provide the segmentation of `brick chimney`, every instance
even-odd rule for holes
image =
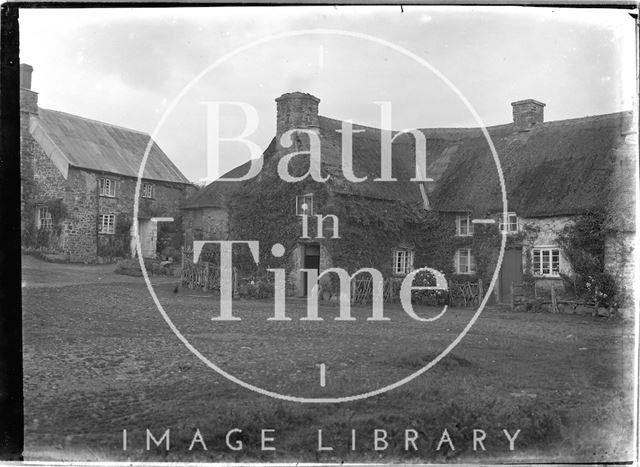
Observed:
[[[32,74],[34,68],[27,64],[20,64],[20,110],[26,112],[37,114],[38,112],[38,93],[31,90]]]
[[[545,104],[541,102],[531,99],[527,99],[511,103],[513,110],[513,119],[516,131],[522,132],[531,130],[535,125],[544,123],[544,110]]]
[[[318,106],[320,99],[310,94],[299,92],[285,93],[276,99],[277,107],[277,130],[276,135],[278,142],[282,134],[291,129],[319,129]]]

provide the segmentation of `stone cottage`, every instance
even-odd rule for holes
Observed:
[[[63,255],[70,261],[92,262],[102,258],[126,257],[132,254],[133,209],[138,170],[151,136],[145,133],[57,111],[40,108],[38,104],[38,94],[31,89],[32,67],[23,63],[20,70],[21,188],[23,246],[49,250]],[[181,231],[169,221],[179,221],[181,205],[192,188],[190,183],[154,141],[150,149],[141,184],[139,211],[137,219],[143,256],[154,258],[160,247],[174,244],[179,247]]]
[[[570,276],[573,271],[556,238],[564,227],[583,212],[602,210],[623,191],[626,221],[616,229],[615,238],[631,249],[635,238],[635,178],[629,168],[636,163],[634,146],[625,135],[632,129],[630,112],[549,122],[544,121],[544,103],[529,99],[512,103],[513,123],[487,127],[499,155],[506,185],[508,217],[502,219],[502,200],[497,168],[486,140],[479,128],[420,128],[427,141],[427,175],[433,182],[413,183],[416,137],[401,133],[393,142],[393,182],[373,182],[380,175],[381,130],[353,124],[353,173],[368,180],[358,183],[348,181],[344,175],[341,156],[341,121],[318,115],[319,98],[301,93],[288,93],[277,99],[277,135],[263,155],[264,168],[258,177],[243,183],[224,181],[248,173],[248,164],[237,168],[186,201],[185,239],[250,239],[267,241],[266,252],[278,237],[268,233],[269,225],[276,223],[288,253],[285,257],[292,294],[305,294],[305,279],[299,268],[343,267],[352,271],[360,267],[376,267],[387,277],[401,277],[416,267],[431,266],[458,280],[477,280],[476,247],[478,223],[491,223],[510,238],[493,298],[497,303],[510,303],[510,285],[521,283],[525,274],[533,277],[538,288],[561,284],[561,272]],[[278,160],[293,150],[279,146],[280,136],[292,128],[311,129],[320,137],[323,175],[332,175],[326,183],[291,183],[281,189],[271,188],[278,183],[275,166]],[[336,214],[340,222],[340,239],[331,239],[330,231],[321,238],[300,238],[300,215]],[[607,248],[607,266],[611,271],[621,268],[620,249]],[[310,147],[304,136],[295,141],[296,151]],[[629,282],[633,266],[626,262],[624,275]],[[247,193],[263,193],[271,204]],[[244,203],[257,205],[253,213]],[[276,261],[265,253],[264,262]]]

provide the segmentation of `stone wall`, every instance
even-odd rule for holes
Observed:
[[[93,192],[97,202],[97,208],[94,215],[94,233],[97,232],[98,216],[112,214],[116,216],[115,234],[97,234],[97,240],[99,244],[111,247],[97,253],[102,256],[120,256],[118,252],[122,247],[122,256],[129,255],[130,229],[132,223],[137,178],[109,175],[104,175],[82,171],[86,182],[86,192]],[[138,212],[138,219],[149,219],[153,217],[173,217],[178,223],[181,214],[180,208],[184,198],[184,185],[155,181],[145,181],[154,185],[154,198],[140,198]],[[98,182],[99,178],[108,178],[116,182],[116,188],[115,197],[98,196]]]
[[[615,279],[619,289],[619,304],[621,308],[632,308],[634,303],[635,295],[635,278],[636,264],[634,258],[635,232],[612,232],[605,239],[605,271],[611,274]]]
[[[45,244],[40,244],[43,237],[39,236],[40,240],[36,241],[37,234],[36,225],[37,206],[60,200],[64,203],[67,192],[65,187],[66,181],[60,172],[51,162],[40,146],[31,135],[29,131],[30,113],[21,111],[21,143],[20,147],[21,173],[21,224],[23,242],[29,246],[36,246],[58,251],[64,251],[64,234],[51,235]],[[55,231],[65,230],[63,225],[55,225]]]
[[[64,241],[64,249],[72,261],[90,262],[96,259],[97,253],[97,218],[98,200],[95,177],[89,172],[70,168],[66,185],[65,205],[68,211],[68,217],[65,222]]]
[[[116,235],[122,236],[118,240],[123,256],[129,253],[129,230],[133,216],[133,205],[137,179],[129,177],[102,174],[91,171],[70,167],[67,180],[29,133],[29,113],[21,111],[21,146],[22,218],[23,238],[34,235],[35,225],[36,207],[60,199],[66,211],[65,216],[55,227],[61,232],[56,238],[55,244],[50,244],[46,247],[67,255],[71,261],[91,262],[96,260],[98,255],[98,245],[112,244],[112,234],[98,234],[98,215],[103,214],[116,214]],[[174,217],[179,221],[181,215],[180,208],[190,187],[186,185],[155,181],[148,181],[155,186],[154,199],[140,198],[139,211],[139,218],[164,217]],[[115,198],[98,195],[98,180],[101,176],[117,181]]]

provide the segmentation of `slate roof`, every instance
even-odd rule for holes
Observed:
[[[151,138],[145,133],[77,116],[62,112],[39,108],[38,115],[32,123],[41,128],[70,166],[133,177],[137,177],[140,165],[147,146]],[[152,180],[191,184],[154,141],[144,170],[143,178]]]
[[[537,125],[529,132],[517,132],[512,123],[487,128],[498,153],[504,176],[509,210],[523,217],[541,217],[580,214],[588,210],[605,209],[610,199],[616,148],[623,142],[622,131],[630,123],[631,113],[619,113],[548,122]],[[486,140],[479,128],[421,128],[426,137],[427,151],[427,176],[436,179],[426,187],[433,210],[459,212],[468,211],[480,216],[502,210],[500,185],[496,165]],[[332,175],[328,186],[336,193],[418,203],[422,202],[418,183],[408,181],[415,176],[415,156],[412,136],[400,135],[393,144],[393,174],[398,182],[373,182],[380,175],[380,129],[353,124],[353,130],[365,129],[365,133],[353,133],[354,175],[370,177],[366,182],[354,183],[344,180],[341,167],[341,134],[334,130],[341,128],[341,121],[319,116],[323,169]],[[224,206],[239,184],[215,181],[188,201],[188,207]],[[246,173],[247,167],[242,166],[229,173]],[[273,151],[273,141],[269,151]]]

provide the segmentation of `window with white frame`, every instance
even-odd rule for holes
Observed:
[[[515,233],[519,231],[519,225],[518,218],[516,213],[511,212],[507,214],[507,222],[505,225],[504,220],[505,220],[503,214],[499,214],[498,219],[499,227],[500,231],[508,233]]]
[[[47,230],[51,229],[53,226],[53,221],[51,212],[47,206],[38,206],[36,214],[37,228]]]
[[[473,226],[471,218],[469,214],[456,215],[456,236],[473,236]]]
[[[150,183],[143,183],[142,186],[142,197],[145,198],[154,198],[155,194],[155,185]]]
[[[475,259],[470,249],[464,248],[462,249],[458,249],[455,254],[455,267],[456,273],[461,274],[473,274],[476,272],[476,268]]]
[[[98,182],[99,184],[99,192],[100,196],[111,197],[116,197],[116,181],[112,179],[106,178],[100,178]]]
[[[534,247],[532,253],[532,266],[534,275],[553,276],[559,276],[560,264],[560,249],[556,247]]]
[[[314,208],[313,203],[313,194],[307,194],[301,195],[296,197],[296,215],[300,216],[305,215],[309,216],[313,215]]]
[[[393,274],[397,275],[401,275],[408,274],[413,268],[413,252],[409,250],[403,249],[393,250]]]
[[[106,215],[99,215],[99,233],[104,234],[115,234],[115,214],[108,214]]]

